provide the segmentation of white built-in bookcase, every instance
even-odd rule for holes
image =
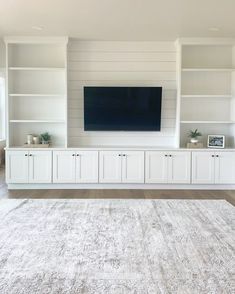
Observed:
[[[201,140],[206,148],[208,134],[217,134],[226,135],[226,148],[234,147],[235,125],[235,44],[234,40],[217,39],[183,39],[177,41],[178,61],[178,93],[177,116],[177,138],[179,147],[185,147],[189,140],[188,135],[189,130],[197,128],[203,135]]]
[[[6,50],[7,89],[8,89],[6,106],[7,120],[7,147],[15,147],[22,146],[26,141],[27,134],[35,134],[39,135],[44,132],[49,132],[52,137],[52,146],[67,147],[67,49],[68,37],[48,37],[44,38],[20,37],[5,37]]]
[[[40,134],[48,131],[52,136],[52,147],[68,147],[67,87],[67,49],[68,37],[8,37],[4,39],[6,44],[7,94],[6,112],[7,120],[7,147],[21,147],[25,143],[27,134]],[[181,39],[176,42],[178,83],[177,84],[176,130],[173,135],[175,139],[173,147],[185,147],[189,140],[188,135],[189,130],[198,128],[203,134],[202,140],[205,148],[208,134],[226,135],[226,147],[234,149],[235,125],[235,40],[227,39],[197,39]],[[70,100],[74,103],[76,97],[82,98],[82,88],[85,84],[78,79],[88,79],[93,84],[93,77],[101,73],[90,74],[90,68],[97,66],[89,61],[86,70],[79,68],[69,74],[74,77],[70,84],[76,88],[69,89],[76,95]],[[167,82],[154,80],[154,85],[163,86],[163,92],[168,93],[169,83],[173,83],[175,89],[174,71],[170,68],[171,76],[166,70]],[[164,140],[160,139],[156,142],[155,134],[150,134],[154,138],[149,140],[149,144],[164,147]],[[142,71],[137,84],[142,85],[143,81],[149,83],[146,73]],[[128,80],[137,75],[128,69]],[[124,79],[127,75],[118,73],[123,78],[122,85],[130,82]],[[90,56],[87,48],[79,48],[78,52],[85,52]],[[103,85],[103,71],[102,78],[98,85]],[[165,69],[161,75],[161,80],[165,75]],[[113,139],[115,144],[115,140],[110,136],[110,146]],[[159,70],[157,66],[155,70],[159,75]],[[70,55],[71,60],[77,56]],[[75,63],[82,66],[84,62]],[[117,85],[116,79],[111,83]],[[104,71],[106,76],[111,74]],[[165,120],[170,118],[164,116]],[[167,102],[163,99],[163,104]],[[145,138],[144,134],[139,134]]]

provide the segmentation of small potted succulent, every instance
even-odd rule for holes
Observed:
[[[194,129],[196,130],[190,130],[188,137],[190,138],[190,142],[193,143],[198,143],[198,137],[202,136],[202,134],[197,130],[199,129]]]
[[[51,137],[49,133],[47,132],[44,133],[40,135],[42,144],[49,144],[50,142]]]

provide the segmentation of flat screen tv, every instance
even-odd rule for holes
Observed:
[[[161,123],[161,111],[162,91],[162,87],[84,87],[84,130],[87,131],[160,131]]]

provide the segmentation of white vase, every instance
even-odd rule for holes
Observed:
[[[198,139],[194,138],[192,138],[191,137],[190,142],[196,144],[194,143],[198,143]]]
[[[34,135],[30,134],[28,135],[27,136],[27,143],[28,145],[33,144],[33,136]]]
[[[33,139],[33,144],[40,144],[40,137],[38,136],[34,136]]]

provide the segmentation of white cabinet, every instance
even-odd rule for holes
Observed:
[[[145,175],[145,182],[148,183],[167,183],[168,179],[168,172],[167,174],[168,166],[167,154],[166,152],[156,151],[147,151],[146,154]]]
[[[184,152],[170,152],[170,156],[167,156],[168,160],[168,181],[169,183],[178,184],[189,184],[191,180],[191,153],[186,151]]]
[[[56,183],[75,183],[76,179],[75,172],[76,166],[75,157],[76,153],[73,151],[54,151],[53,154],[53,182]]]
[[[6,182],[9,183],[28,183],[28,178],[29,172],[28,165],[29,167],[28,160],[28,152],[24,151],[7,151],[6,156]]]
[[[6,181],[10,184],[36,184],[59,183],[65,184],[82,183],[92,184],[93,183],[128,183],[133,184],[137,183],[156,184],[235,184],[235,151],[223,150],[219,151],[215,150],[181,151],[136,151],[110,150],[104,151],[82,150],[30,150],[27,149],[23,150],[7,150],[6,155]]]
[[[146,154],[145,178],[145,183],[178,183],[176,184],[190,183],[190,179],[191,175],[190,171],[191,165],[191,156],[190,152],[184,151],[186,152],[174,152],[168,151],[164,152],[160,151],[147,151]]]
[[[122,174],[121,167],[122,163],[121,158],[122,160],[122,155],[121,151],[101,151],[100,153],[99,166],[99,182],[104,183],[120,183],[122,179]]]
[[[215,183],[218,184],[234,184],[235,182],[235,152],[216,152],[215,155]]]
[[[142,151],[100,151],[99,174],[99,182],[104,183],[144,183],[144,152]]]
[[[51,151],[7,151],[6,157],[7,183],[51,183],[52,165],[52,156]]]
[[[30,151],[28,155],[29,159],[29,182],[32,183],[51,183],[52,179],[52,157],[51,152],[39,151]]]
[[[214,156],[214,152],[200,151],[202,152],[193,152],[192,155],[192,183],[199,184],[213,184],[214,182],[215,165]]]
[[[130,151],[122,153],[122,182],[125,183],[144,183],[144,152],[136,151]]]
[[[98,151],[55,151],[53,155],[53,182],[56,183],[98,183]]]
[[[80,152],[76,152],[76,182],[79,183],[97,183],[98,181],[98,152],[94,151],[78,151]]]
[[[192,183],[199,184],[235,184],[235,152],[228,152],[224,151],[218,152],[217,151],[213,152],[206,152],[193,152],[192,157]]]

